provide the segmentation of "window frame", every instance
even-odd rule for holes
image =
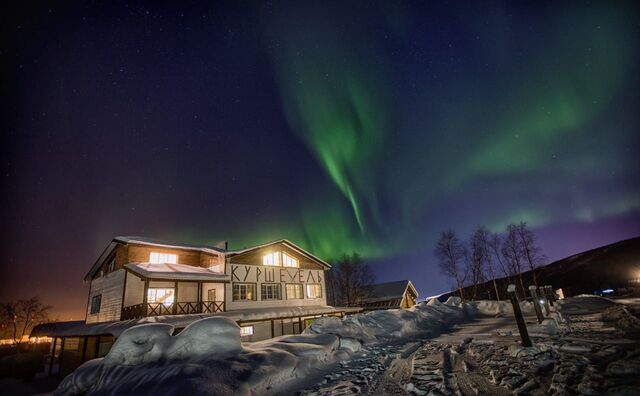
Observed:
[[[101,309],[101,298],[102,294],[98,294],[91,297],[90,306],[90,314],[99,314]],[[95,309],[96,307],[96,300],[97,302],[97,310]]]
[[[261,301],[273,301],[282,300],[282,287],[280,283],[261,283],[261,291],[260,295]],[[277,291],[277,297],[271,298],[265,298],[265,288],[268,287],[274,287]]]
[[[252,325],[247,325],[243,326],[240,326],[240,336],[242,337],[253,336],[254,334],[254,326]],[[245,330],[248,330],[249,332],[245,334],[243,334],[244,329]]]
[[[276,251],[265,254],[263,257],[263,266],[276,267],[277,267],[281,266],[282,254],[280,251]],[[267,258],[271,258],[268,261]]]
[[[319,299],[323,298],[322,284],[318,283],[306,283],[305,286],[306,298],[311,299]],[[310,296],[309,289],[310,285],[318,288],[318,295],[313,297]]]
[[[244,282],[233,282],[232,285],[232,301],[257,301],[257,287],[256,283]],[[240,289],[240,286],[251,286],[253,290],[251,299],[246,299],[236,298],[236,293],[235,288],[237,285]],[[241,295],[240,291],[239,289],[238,295]]]
[[[150,304],[162,304],[166,306],[170,306],[176,302],[176,291],[174,287],[149,287],[147,290],[147,303]],[[158,301],[151,301],[150,294],[151,290],[165,290],[165,297],[166,295],[166,290],[172,290],[173,292],[171,296],[172,297],[172,301],[171,302],[165,301],[160,302]],[[154,300],[157,300],[157,296],[158,295],[154,296]]]
[[[300,264],[298,259],[289,254],[285,253],[287,252],[283,252],[281,253],[282,261],[282,265],[283,267],[292,268],[300,268]],[[287,262],[288,261],[289,261],[295,265],[290,265],[286,264]]]
[[[151,251],[149,254],[149,263],[156,264],[178,264],[178,254],[170,253],[157,252]],[[164,260],[162,259],[166,257],[171,257],[175,258],[175,261]],[[155,261],[154,259],[154,254],[156,257]]]
[[[287,283],[286,282],[285,287],[286,300],[300,300],[304,299],[304,293],[303,284],[301,283]],[[300,291],[300,297],[290,297],[289,295],[288,286],[297,286]]]

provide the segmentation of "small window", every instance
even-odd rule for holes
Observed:
[[[96,314],[100,312],[101,304],[101,295],[97,295],[92,297],[91,301],[90,314]]]
[[[159,264],[167,263],[172,264],[177,264],[177,256],[176,254],[172,254],[155,252],[151,252],[149,261],[150,263]]]
[[[172,288],[148,288],[147,301],[149,303],[155,303],[159,304],[170,305],[174,303],[175,297],[175,290]]]
[[[306,286],[306,290],[307,298],[311,299],[315,299],[323,297],[322,296],[322,289],[320,284],[307,284]]]
[[[255,284],[241,283],[234,283],[232,287],[233,291],[233,301],[252,301],[256,299]]]
[[[261,300],[281,300],[281,284],[261,284]]]
[[[286,284],[286,296],[287,300],[294,299],[301,299],[303,298],[302,289],[302,284]]]
[[[116,269],[115,268],[116,261],[114,257],[110,262],[108,266],[108,273],[112,272]]]
[[[274,252],[268,254],[263,257],[263,265],[268,266],[279,266],[280,264],[280,252]]]
[[[240,329],[240,333],[241,337],[244,336],[250,336],[254,334],[254,327],[252,326],[242,326]]]
[[[285,253],[282,253],[283,262],[283,266],[286,267],[293,267],[297,268],[299,266],[298,261],[298,260],[289,255]]]

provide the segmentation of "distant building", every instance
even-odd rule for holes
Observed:
[[[30,335],[53,337],[52,354],[49,371],[56,371],[59,376],[67,374],[84,361],[106,355],[115,340],[124,330],[135,325],[150,322],[172,324],[177,332],[196,320],[213,315],[229,317],[239,324],[242,341],[257,341],[288,334],[300,334],[314,319],[324,316],[342,316],[347,312],[355,312],[359,309],[329,307],[326,303],[325,272],[331,268],[329,264],[289,241],[284,239],[240,250],[229,250],[223,247],[178,244],[140,237],[116,237],[106,247],[84,278],[90,284],[85,321],[53,323],[37,326]]]
[[[398,281],[376,284],[367,288],[367,298],[363,300],[359,306],[366,310],[395,309],[399,309],[410,308],[416,304],[418,293],[410,280],[402,280]]]

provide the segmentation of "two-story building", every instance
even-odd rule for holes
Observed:
[[[85,276],[89,289],[85,321],[54,323],[42,325],[35,328],[31,336],[53,336],[52,357],[49,368],[60,376],[65,375],[86,360],[105,355],[116,338],[129,327],[147,322],[161,322],[173,324],[177,333],[190,323],[206,316],[217,315],[230,317],[239,324],[243,342],[257,341],[287,334],[300,334],[314,319],[324,316],[340,316],[358,309],[330,307],[326,305],[325,271],[331,268],[329,264],[293,243],[284,239],[240,250],[228,250],[226,244],[211,246],[176,244],[148,238],[123,236],[112,239]]]

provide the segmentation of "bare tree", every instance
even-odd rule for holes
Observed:
[[[499,234],[494,233],[490,235],[488,242],[488,246],[492,256],[494,262],[498,264],[498,266],[502,273],[507,279],[510,284],[511,282],[511,278],[514,274],[504,257],[502,253],[502,240]]]
[[[483,230],[480,225],[472,235],[469,241],[470,252],[467,256],[467,263],[471,277],[472,289],[472,295],[471,299],[474,300],[477,298],[479,284],[484,283],[485,279],[484,273],[487,266],[488,253],[486,249],[486,245],[483,240],[484,239]]]
[[[516,224],[515,229],[523,256],[525,262],[528,266],[533,278],[533,281],[536,287],[538,286],[535,270],[538,267],[543,264],[546,259],[541,253],[541,249],[536,244],[536,238],[534,233],[527,226],[527,222],[522,221],[517,226]]]
[[[13,339],[15,343],[20,343],[25,335],[29,334],[34,325],[47,322],[49,310],[53,307],[41,304],[39,297],[33,297],[26,300],[19,300],[15,302],[0,303],[0,325],[4,331]]]
[[[497,273],[495,265],[496,263],[493,257],[492,250],[490,243],[492,236],[488,229],[482,225],[477,227],[477,228],[472,236],[471,246],[475,253],[473,254],[479,262],[478,269],[481,273],[483,280],[487,277],[483,274],[486,272],[492,281],[493,286],[496,298],[496,300],[500,301],[499,293],[496,281]]]
[[[345,254],[338,261],[333,263],[330,278],[332,285],[332,289],[331,293],[336,305],[342,305],[351,306],[360,304],[367,295],[369,287],[375,282],[375,277],[368,265],[364,263],[358,253],[350,255]]]
[[[455,231],[451,230],[442,232],[435,248],[435,254],[438,259],[438,265],[441,272],[445,275],[452,278],[459,293],[462,300],[465,300],[463,289],[468,273],[465,263],[466,249],[457,237]]]
[[[519,239],[517,228],[516,224],[509,224],[507,227],[507,232],[504,239],[501,251],[504,258],[513,274],[518,277],[523,297],[526,297],[526,291],[523,280],[522,275],[524,260],[523,253]]]

